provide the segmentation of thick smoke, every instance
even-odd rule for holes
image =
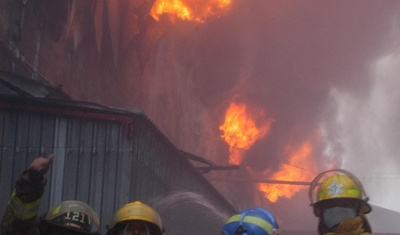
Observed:
[[[228,165],[228,146],[221,138],[219,129],[230,101],[245,102],[253,114],[261,110],[265,112],[265,117],[274,119],[269,135],[257,141],[245,154],[240,170],[211,172],[205,176],[211,179],[216,176],[231,180],[255,177],[267,177],[289,161],[283,149],[288,145],[295,147],[308,140],[312,143],[314,160],[321,171],[333,167],[342,167],[351,171],[361,179],[374,205],[400,212],[400,206],[397,202],[399,175],[397,155],[400,151],[397,143],[400,133],[397,123],[400,111],[398,105],[400,81],[398,77],[400,61],[399,0],[378,1],[366,0],[345,1],[293,0],[286,1],[260,0],[232,1],[232,8],[226,16],[208,18],[203,24],[182,21],[168,22],[168,17],[162,16],[159,22],[149,21],[146,14],[154,1],[71,1],[61,5],[50,0],[28,1],[25,14],[31,16],[24,26],[32,39],[29,46],[40,53],[40,71],[51,79],[53,85],[63,85],[66,92],[76,99],[95,102],[112,106],[142,109],[178,148],[222,165]],[[286,228],[311,228],[306,215],[313,216],[304,190],[290,199],[281,199],[275,204],[268,203],[252,182],[227,182],[214,180],[213,182],[237,209],[257,205],[271,207]],[[4,14],[13,9],[21,16],[21,9],[3,4],[1,9]],[[6,35],[5,26],[14,22],[11,18],[1,22],[3,29],[1,36]],[[50,33],[53,40],[47,41],[45,35]],[[281,208],[292,208],[289,212]]]
[[[165,130],[178,146],[189,152],[205,157],[220,164],[227,164],[227,146],[219,137],[218,126],[222,123],[225,111],[231,101],[237,100],[254,107],[261,107],[274,121],[270,135],[258,141],[246,154],[240,171],[214,173],[231,179],[251,176],[250,172],[266,170],[272,172],[288,161],[283,151],[287,144],[295,146],[306,140],[312,140],[314,157],[321,171],[334,167],[342,167],[350,170],[360,177],[368,190],[379,185],[392,185],[398,182],[397,142],[400,133],[397,127],[398,109],[396,104],[399,83],[397,78],[399,58],[397,42],[399,38],[398,23],[399,2],[395,1],[236,1],[230,13],[224,17],[211,19],[200,25],[184,22],[174,25],[160,41],[155,59],[147,72],[151,101],[145,104],[145,109]],[[215,182],[236,206],[241,207],[264,202],[251,184]],[[388,203],[395,199],[385,200],[396,194],[391,186],[389,196],[386,191],[369,195],[376,205],[394,209]],[[168,114],[160,117],[159,112]],[[400,211],[400,204],[394,208]]]

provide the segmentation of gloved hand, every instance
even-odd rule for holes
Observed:
[[[54,156],[55,155],[51,154],[46,158],[47,157],[39,157],[33,160],[29,167],[28,168],[28,176],[30,180],[35,181],[39,181],[43,180],[44,176],[47,172],[52,162],[53,162]]]

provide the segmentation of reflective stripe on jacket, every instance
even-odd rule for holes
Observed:
[[[33,218],[37,216],[41,200],[41,198],[37,199],[36,201],[30,202],[24,202],[17,197],[15,191],[14,191],[11,198],[8,203],[8,205],[14,214],[17,219],[24,220],[28,220]]]
[[[27,171],[25,171],[18,179],[16,183],[15,188],[9,201],[1,222],[1,235],[39,235],[38,226],[38,213],[40,202],[44,192],[44,188],[46,184],[46,179],[40,182],[30,181],[27,175]]]

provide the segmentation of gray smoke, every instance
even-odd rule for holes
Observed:
[[[254,171],[277,170],[280,165],[288,162],[283,150],[288,143],[295,146],[306,140],[315,140],[315,133],[319,133],[321,138],[313,142],[314,154],[320,171],[335,167],[342,167],[351,171],[361,179],[375,204],[400,211],[400,205],[391,205],[398,193],[392,188],[399,183],[398,161],[396,156],[400,149],[396,143],[400,134],[397,122],[399,115],[398,101],[400,81],[397,77],[399,65],[399,1],[252,1],[234,1],[232,11],[224,17],[210,19],[201,25],[188,22],[179,22],[160,41],[155,58],[146,72],[149,89],[149,102],[144,105],[145,111],[159,124],[178,147],[223,165],[228,163],[228,148],[221,138],[218,126],[222,124],[225,112],[230,102],[234,100],[265,109],[268,116],[274,119],[270,135],[256,142],[246,154],[240,170],[233,172],[218,172],[214,174],[232,179],[249,177],[248,168]],[[262,202],[267,206],[253,184],[214,182],[237,207],[241,208]],[[390,190],[373,190],[378,186]]]
[[[314,157],[320,171],[333,167],[343,167],[357,175],[364,184],[373,204],[400,212],[400,205],[397,201],[399,178],[398,143],[400,132],[397,122],[400,110],[397,104],[400,85],[399,74],[399,4],[397,0],[375,1],[371,0],[335,1],[303,0],[252,0],[232,1],[233,7],[226,16],[209,18],[204,24],[178,21],[174,24],[168,23],[163,16],[158,24],[146,22],[141,10],[146,8],[150,1],[72,1],[61,8],[52,1],[40,1],[50,9],[42,9],[47,18],[65,26],[65,35],[53,34],[66,44],[68,63],[60,62],[57,66],[46,61],[52,56],[41,56],[40,71],[55,79],[51,83],[64,85],[66,92],[76,99],[91,101],[113,106],[141,108],[171,141],[182,150],[208,159],[220,165],[228,165],[228,146],[221,138],[219,129],[227,108],[232,101],[245,102],[253,111],[263,109],[267,118],[274,119],[269,135],[257,141],[245,154],[240,170],[211,172],[204,176],[211,178],[217,176],[228,179],[246,179],[265,171],[271,174],[278,170],[280,165],[289,163],[284,149],[288,145],[295,147],[307,140],[311,141]],[[307,223],[312,215],[306,196],[306,188],[290,199],[282,198],[274,205],[265,200],[252,182],[236,182],[212,181],[238,210],[255,205],[262,205],[273,210],[285,228],[300,226],[311,228]],[[156,34],[151,45],[139,43],[147,29]],[[40,25],[42,14],[37,14],[37,24]],[[56,10],[69,9],[59,16]],[[291,208],[290,215],[281,208]],[[79,68],[72,71],[69,64]],[[302,166],[293,166],[309,172]],[[299,221],[299,215],[307,221]]]

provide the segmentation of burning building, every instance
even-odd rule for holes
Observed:
[[[337,166],[353,166],[346,142],[342,135],[351,133],[341,126],[346,119],[350,126],[361,122],[353,120],[357,115],[342,116],[338,113],[363,107],[357,100],[370,100],[368,96],[373,79],[363,68],[371,63],[382,47],[380,36],[390,38],[384,31],[390,28],[386,22],[395,22],[397,6],[393,2],[361,4],[357,1],[340,4],[335,2],[317,3],[319,1],[293,2],[258,1],[194,0],[66,1],[58,2],[47,0],[18,1],[0,0],[1,21],[0,42],[0,70],[21,75],[52,89],[51,94],[60,95],[69,100],[87,102],[109,108],[113,107],[142,110],[176,148],[188,158],[200,160],[215,166],[231,164],[235,171],[214,171],[196,166],[203,174],[236,209],[257,204],[275,210],[284,228],[302,230],[314,227],[311,210],[305,196],[305,185],[291,185],[284,182],[307,182],[322,169]],[[376,178],[360,177],[375,182],[374,186],[382,186],[382,174],[368,167]],[[361,145],[365,138],[356,137],[352,145],[367,148],[375,144]],[[372,156],[369,161],[359,160],[370,165],[385,165]],[[391,178],[397,164],[390,164],[388,173]],[[361,113],[374,121],[375,116],[366,111]],[[35,95],[41,96],[44,91],[39,89]],[[385,60],[379,61],[379,67],[385,65]],[[390,135],[396,140],[396,131]],[[352,109],[345,109],[350,104],[354,105]],[[379,220],[376,226],[385,224]],[[304,220],[298,220],[299,213]],[[189,198],[196,195],[185,194]],[[395,152],[392,148],[387,154]]]

